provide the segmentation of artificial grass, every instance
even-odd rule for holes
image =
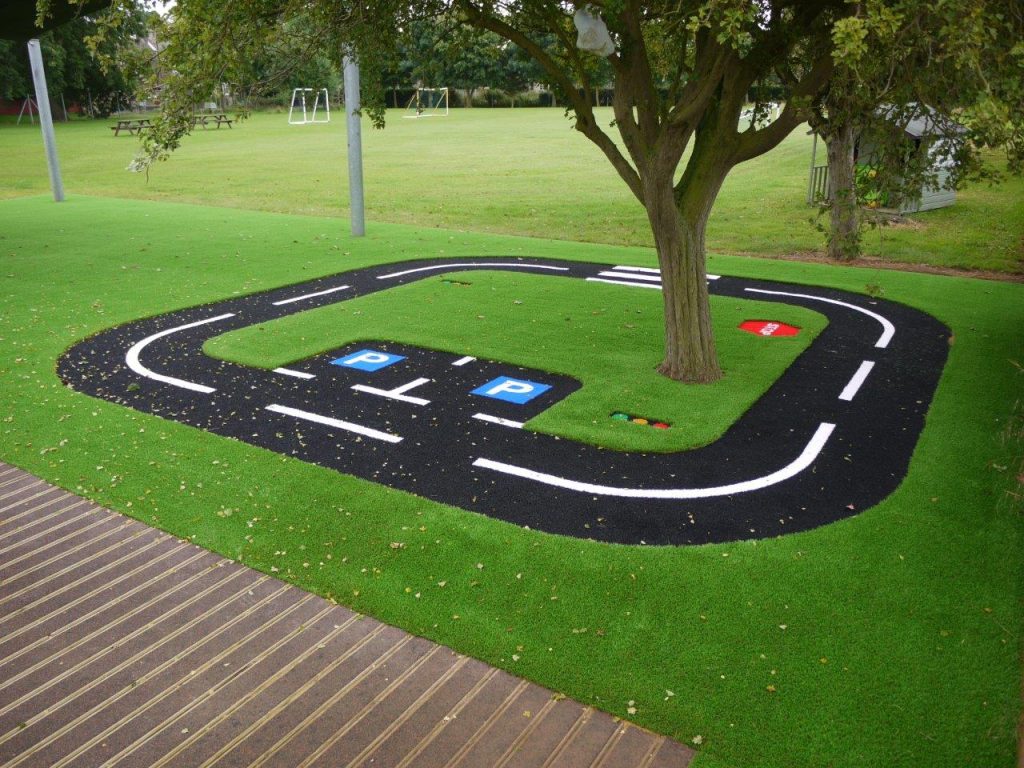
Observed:
[[[863,291],[867,286],[934,314],[954,330],[955,342],[908,477],[899,490],[879,506],[831,526],[776,539],[697,547],[619,547],[540,534],[351,478],[72,392],[61,385],[53,370],[58,355],[79,338],[126,320],[382,261],[450,255],[517,254],[654,265],[651,252],[377,225],[363,241],[343,238],[336,221],[78,197],[58,206],[40,198],[0,203],[0,454],[3,459],[207,547],[611,711],[689,743],[700,736],[700,766],[918,766],[957,763],[980,766],[1013,766],[1019,699],[1019,665],[1022,521],[1006,492],[1013,484],[1010,458],[1021,446],[1002,443],[1001,433],[1024,386],[1020,371],[1024,304],[1021,285],[716,256],[713,271]]]
[[[553,109],[462,109],[441,120],[402,120],[403,111],[391,112],[385,131],[374,131],[366,123],[363,135],[367,214],[371,221],[648,247],[653,242],[646,214],[597,148],[572,129],[561,108]],[[76,121],[55,126],[67,190],[84,194],[169,200],[291,213],[340,216],[346,213],[347,189],[345,123],[341,119],[325,125],[289,126],[285,113],[260,113],[231,129],[200,130],[186,140],[170,162],[157,165],[147,177],[124,170],[138,150],[137,138],[112,135],[109,121]],[[816,209],[805,204],[812,138],[801,127],[770,153],[736,167],[726,180],[711,215],[707,242],[712,251],[759,254],[822,253],[825,236],[815,228]],[[909,224],[866,232],[864,253],[872,258],[963,269],[1024,272],[1024,179],[1015,176],[996,188],[978,184],[960,192],[956,206],[912,216]],[[46,193],[49,179],[37,127],[0,122],[0,164],[5,169],[0,198]],[[596,110],[604,125],[614,120],[610,107]]]
[[[530,367],[577,378],[584,386],[526,424],[529,429],[619,450],[666,452],[712,443],[754,403],[827,324],[823,315],[797,306],[713,297],[715,334],[725,378],[711,386],[686,385],[666,379],[654,370],[665,350],[661,292],[529,274],[472,270],[454,272],[214,337],[203,346],[208,355],[269,370],[358,341],[388,340]],[[801,328],[799,336],[766,339],[738,329],[742,320],[769,318]],[[669,430],[657,430],[610,418],[619,411],[671,423]]]

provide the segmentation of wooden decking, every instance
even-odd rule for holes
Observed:
[[[223,766],[524,767],[674,768],[688,765],[693,754],[689,749],[423,639],[365,617],[60,490],[0,462],[0,766]]]

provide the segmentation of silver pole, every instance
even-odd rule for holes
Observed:
[[[36,101],[41,121],[41,125],[53,195],[56,202],[61,202],[65,198],[58,158],[48,92],[39,40],[34,38],[28,42],[28,47],[31,69],[36,95]]]
[[[345,53],[343,60],[344,64],[344,84],[345,106],[347,121],[348,157],[351,223],[351,232],[354,237],[365,236],[365,226],[361,129],[361,121],[358,112],[360,108],[360,89],[358,64],[349,53]]]

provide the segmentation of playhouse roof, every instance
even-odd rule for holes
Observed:
[[[959,135],[967,131],[964,127],[948,116],[939,113],[929,106],[915,103],[910,103],[901,108],[897,108],[891,105],[882,106],[879,111],[884,115],[891,115],[894,122],[898,124],[903,123],[903,130],[910,138],[917,139],[926,137]]]

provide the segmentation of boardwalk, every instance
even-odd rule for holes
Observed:
[[[462,767],[678,768],[691,762],[689,749],[423,639],[355,613],[67,493],[0,462],[0,767],[135,766],[285,766]]]

